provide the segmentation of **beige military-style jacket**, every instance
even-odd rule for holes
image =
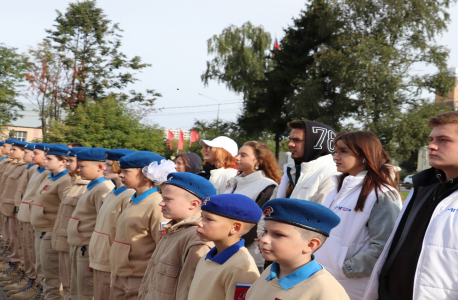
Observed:
[[[16,193],[18,185],[20,182],[20,178],[22,174],[26,171],[27,163],[23,161],[18,161],[14,162],[10,162],[11,166],[8,170],[4,172],[2,177],[6,177],[5,183],[1,193],[0,202],[0,213],[6,217],[11,217],[15,214],[15,210],[14,197]]]
[[[26,169],[19,179],[19,181],[14,199],[14,203],[17,208],[19,208],[25,191],[31,177],[34,173],[38,167],[37,165],[32,165],[28,170],[26,166]]]
[[[19,221],[23,222],[30,223],[30,204],[33,202],[36,191],[43,180],[49,175],[49,171],[44,170],[41,174],[37,169],[32,175],[26,188],[20,205],[17,217]]]
[[[64,197],[61,202],[58,210],[56,220],[54,225],[51,243],[52,248],[56,251],[63,252],[69,252],[69,245],[67,239],[68,236],[67,231],[68,224],[71,217],[76,207],[77,203],[80,198],[87,190],[87,186],[90,181],[81,179],[82,178],[78,176],[71,179],[71,184],[64,192]]]
[[[116,235],[117,220],[128,204],[130,200],[135,193],[134,189],[128,189],[123,186],[117,190],[119,194],[117,194],[114,190],[108,194],[104,200],[97,219],[94,231],[89,244],[89,251],[90,267],[97,270],[107,272],[111,272],[110,259],[110,251]]]
[[[164,227],[165,234],[157,246],[149,262],[140,287],[138,300],[187,300],[191,283],[198,263],[202,256],[205,256],[214,245],[212,242],[202,242],[196,233],[197,223],[201,217],[201,211],[188,218],[178,223],[171,221]]]

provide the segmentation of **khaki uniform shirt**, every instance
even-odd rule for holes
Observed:
[[[17,217],[19,221],[23,222],[30,223],[30,206],[34,199],[35,194],[39,186],[44,179],[49,176],[49,171],[45,170],[41,173],[37,170],[33,174],[30,179],[26,189],[25,190],[23,198],[20,205]]]
[[[42,232],[52,232],[57,215],[58,210],[61,201],[64,197],[64,191],[71,183],[71,178],[68,173],[60,174],[62,173],[57,174],[53,178],[50,173],[48,177],[41,183],[36,192],[31,208],[30,213],[31,223],[35,231]]]
[[[51,243],[52,248],[56,251],[63,252],[69,252],[69,245],[67,239],[68,236],[67,231],[68,224],[71,217],[76,207],[77,203],[80,198],[87,190],[87,186],[90,181],[88,180],[82,180],[79,176],[71,179],[72,184],[66,189],[64,193],[65,195],[63,199],[60,204],[57,215],[53,230],[52,238]]]
[[[18,161],[20,162],[11,163],[11,167],[3,173],[3,177],[7,177],[5,183],[0,199],[0,213],[6,217],[13,217],[15,210],[14,198],[21,175],[26,171],[27,163],[22,161]]]
[[[88,184],[87,189],[88,189],[81,197],[77,203],[76,207],[68,224],[67,233],[68,231],[68,244],[76,246],[88,246],[94,229],[98,213],[101,207],[101,203],[109,192],[114,188],[114,184],[109,180],[104,180],[103,177]],[[90,184],[95,184],[95,186]]]
[[[19,208],[25,191],[31,177],[34,173],[38,167],[37,165],[32,165],[30,168],[26,169],[19,179],[19,181],[14,199],[14,203],[17,208]]]
[[[157,245],[162,237],[162,226],[168,222],[162,215],[159,204],[162,200],[161,195],[154,189],[152,189],[153,193],[145,195],[148,191],[139,196],[147,196],[136,204],[131,200],[126,208],[119,217],[116,224],[116,236],[110,252],[110,258],[111,272],[121,277],[143,277],[145,273],[148,263]],[[99,253],[105,255],[105,253]]]
[[[178,223],[172,221],[164,226],[165,234],[157,246],[149,262],[140,287],[138,299],[159,300],[185,300],[188,298],[189,290],[194,274],[197,265],[202,256],[205,256],[214,245],[212,242],[202,242],[196,234],[197,224],[201,217],[200,210],[198,213]]]
[[[136,190],[128,189],[123,186],[109,193],[104,200],[97,219],[94,231],[89,244],[89,251],[90,267],[97,270],[107,272],[111,272],[110,259],[110,250],[116,235],[116,224],[119,217],[127,205],[134,194]]]

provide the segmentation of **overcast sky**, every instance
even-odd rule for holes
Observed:
[[[123,30],[122,51],[129,57],[140,56],[144,62],[151,63],[152,67],[145,69],[135,77],[141,80],[128,88],[140,91],[153,88],[164,96],[156,101],[156,108],[208,105],[215,105],[192,108],[167,109],[148,118],[145,122],[154,122],[165,128],[179,128],[188,129],[194,124],[194,119],[211,120],[216,118],[217,110],[216,102],[199,94],[228,103],[240,101],[241,96],[228,91],[225,86],[212,82],[205,88],[200,78],[206,67],[206,61],[210,59],[207,55],[207,41],[212,35],[221,33],[223,29],[233,24],[239,26],[248,21],[256,25],[261,25],[269,32],[280,39],[283,35],[283,28],[287,27],[304,6],[305,1],[241,0],[222,1],[208,0],[179,0],[169,1],[147,0],[98,0],[98,5],[113,22],[118,23]],[[58,0],[22,0],[14,1],[0,0],[2,15],[0,19],[0,42],[24,52],[31,46],[35,46],[46,37],[45,29],[51,29],[57,15],[55,9],[64,13],[70,1]],[[458,42],[456,31],[458,27],[458,7],[454,6],[451,11],[452,22],[447,33],[440,37],[439,42],[450,49],[449,66],[458,66]],[[240,110],[240,103],[221,105],[220,120],[235,120]],[[431,71],[427,69],[418,72]]]

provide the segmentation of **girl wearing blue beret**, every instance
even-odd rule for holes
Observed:
[[[395,183],[392,169],[388,164],[391,160],[375,134],[367,131],[355,131],[357,132],[341,133],[335,138],[336,154],[334,158],[338,171],[343,174],[332,177],[335,187],[323,204],[339,216],[341,220],[340,224],[332,230],[327,241],[316,253],[317,261],[325,267],[339,282],[345,289],[352,300],[362,299],[369,279],[371,275],[375,264],[382,251],[400,213],[401,199]]]

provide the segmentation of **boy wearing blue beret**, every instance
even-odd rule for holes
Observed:
[[[111,181],[104,178],[103,173],[106,158],[105,153],[108,149],[100,148],[91,148],[77,153],[79,168],[82,179],[90,181],[85,192],[78,201],[67,228],[70,258],[72,271],[70,287],[71,299],[84,299],[93,300],[93,274],[89,271],[89,259],[88,246],[95,227],[97,216],[102,204],[103,200],[109,192],[113,190],[114,185]]]
[[[165,234],[157,246],[150,260],[141,285],[138,300],[187,300],[190,287],[196,267],[201,257],[205,256],[214,245],[210,242],[204,242],[196,235],[197,223],[201,217],[201,200],[217,194],[212,183],[200,176],[188,172],[178,173],[170,173],[162,191],[163,200],[160,204],[163,216],[172,220],[164,226]]]
[[[265,232],[259,243],[260,248],[263,258],[273,262],[247,292],[246,300],[282,299],[307,300],[345,300],[349,298],[344,289],[331,274],[327,271],[317,262],[313,253],[324,243],[330,232],[340,222],[340,218],[328,208],[314,202],[295,199],[280,198],[269,201],[262,207],[265,221]]]
[[[249,286],[256,281],[259,276],[259,271],[253,258],[244,246],[244,240],[242,236],[248,232],[259,222],[262,212],[257,203],[245,195],[235,194],[221,194],[204,199],[201,207],[202,211],[202,220],[198,222],[197,234],[202,241],[211,241],[216,245],[199,261],[190,290],[188,300],[210,299],[215,300],[229,300],[238,299],[245,294]]]

